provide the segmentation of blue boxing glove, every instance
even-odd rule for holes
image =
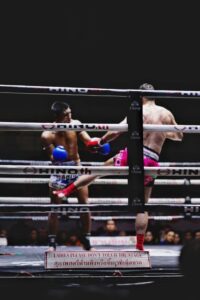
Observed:
[[[55,161],[66,161],[68,157],[68,154],[66,150],[63,146],[58,146],[54,148],[52,154],[54,162]]]
[[[99,138],[91,138],[86,144],[88,150],[93,153],[98,153],[104,155],[108,155],[110,152],[110,145],[109,143],[101,144],[101,139]]]
[[[108,155],[110,153],[111,149],[110,144],[108,143],[106,143],[102,145],[99,149],[99,153],[103,155]]]

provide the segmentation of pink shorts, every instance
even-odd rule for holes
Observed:
[[[144,166],[151,167],[158,167],[159,165],[159,163],[155,160],[147,156],[144,156]],[[153,186],[154,182],[154,180],[155,180],[157,176],[155,175],[148,175],[144,176],[144,185],[147,186]]]
[[[127,166],[128,164],[127,160],[128,156],[128,152],[126,147],[125,149],[121,150],[120,151],[115,157],[114,160],[114,166]],[[149,166],[158,167],[159,165],[159,163],[155,160],[147,156],[144,156],[144,166]],[[144,185],[147,186],[153,186],[156,176],[157,175],[153,176],[148,175],[144,177]]]

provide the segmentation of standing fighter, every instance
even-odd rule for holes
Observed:
[[[54,164],[69,165],[80,165],[80,157],[78,151],[78,136],[85,144],[91,141],[91,137],[84,131],[77,132],[68,130],[66,131],[44,131],[41,135],[42,144],[44,150],[46,150],[50,158]],[[53,191],[61,189],[65,187],[72,182],[77,179],[78,175],[51,175],[49,183],[51,202],[54,203],[61,204],[62,200],[54,195]],[[81,124],[81,122],[77,120],[72,119],[72,115],[70,106],[65,102],[54,102],[51,107],[51,111],[52,111],[55,117],[55,123],[60,123]],[[81,241],[85,250],[90,250],[91,248],[89,238],[91,230],[91,217],[89,212],[81,213],[80,216],[82,228],[82,232]],[[57,213],[49,214],[49,220],[48,224],[49,228],[49,250],[52,250],[56,248],[56,237],[58,230],[59,223]],[[88,188],[89,187],[85,186],[76,191],[76,195],[80,204],[86,204],[88,201]]]
[[[166,139],[177,141],[182,141],[183,133],[179,132],[151,132],[143,131],[143,139],[144,145],[143,149],[144,161],[144,166],[152,166],[156,167],[159,166],[159,157],[164,143]],[[156,105],[155,100],[147,97],[148,96],[142,96],[143,110],[143,124],[173,125],[177,125],[174,117],[172,113],[164,107]],[[136,249],[140,250],[144,250],[143,243],[144,245],[144,235],[146,231],[148,223],[148,212],[138,213],[136,217],[135,226],[137,241],[136,245]],[[60,198],[69,195],[72,191],[76,190],[84,185],[88,184],[98,176],[87,175],[83,175],[76,181],[64,190],[56,191],[55,194]],[[89,141],[87,145],[91,150],[98,152],[102,145],[118,137],[122,132],[116,132],[107,132],[103,137],[99,139],[99,138]],[[123,149],[117,155],[110,159],[105,162],[105,165],[127,166],[127,148]],[[154,184],[155,176],[145,176],[144,180],[145,190],[145,203],[147,203],[151,195],[153,184]],[[150,84],[144,83],[138,88],[146,90],[154,90],[154,87]],[[120,124],[127,123],[126,117]]]

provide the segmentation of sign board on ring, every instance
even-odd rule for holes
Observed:
[[[113,269],[111,268],[118,269],[151,268],[149,253],[148,251],[121,251],[116,251],[61,251],[45,252],[45,269]]]

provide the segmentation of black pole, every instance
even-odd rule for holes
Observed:
[[[133,208],[138,212],[144,212],[144,174],[143,151],[143,119],[142,100],[139,93],[135,93],[130,96],[131,98],[131,105],[127,116],[128,130],[128,164],[129,168],[128,183],[128,200],[129,210]]]

